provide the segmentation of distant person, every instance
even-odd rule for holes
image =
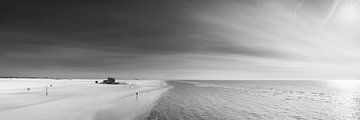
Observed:
[[[140,93],[136,92],[136,99],[138,99],[138,94]]]
[[[27,91],[30,91],[30,87],[29,88],[28,86]]]

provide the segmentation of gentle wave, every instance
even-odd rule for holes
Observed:
[[[356,104],[357,96],[346,96],[335,89],[328,86],[320,82],[289,82],[283,83],[282,81],[278,82],[274,81],[275,82],[241,82],[231,81],[222,83],[217,81],[170,81],[168,84],[174,87],[165,93],[163,95],[157,102],[146,119],[149,120],[195,120],[206,119],[213,120],[224,119],[228,120],[247,119],[253,120],[264,119],[310,119],[356,119],[357,118],[358,105]]]

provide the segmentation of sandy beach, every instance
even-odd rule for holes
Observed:
[[[4,78],[0,80],[0,119],[3,120],[117,120],[142,119],[153,106],[162,93],[168,89],[165,83],[159,80],[116,80],[118,81],[127,83],[130,85],[118,85],[96,84],[93,82],[96,80],[83,80],[79,79],[73,80],[63,79],[65,80],[41,79],[6,79]],[[48,95],[46,95],[46,85],[48,90]],[[139,96],[134,95],[139,91]]]

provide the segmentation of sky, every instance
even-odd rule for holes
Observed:
[[[154,1],[116,0],[38,0],[34,1],[24,0],[0,0],[0,76],[28,76],[74,78],[104,78],[108,76],[125,79],[229,79],[233,80],[268,79],[360,79],[360,61],[360,45],[359,22],[358,15],[360,10],[358,1],[352,0],[212,0],[158,0]]]

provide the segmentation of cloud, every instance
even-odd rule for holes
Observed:
[[[0,67],[5,68],[0,70],[1,75],[44,76],[99,77],[111,75],[118,77],[129,78],[138,76],[156,78],[235,79],[320,78],[327,78],[328,74],[332,74],[331,78],[354,78],[358,77],[352,72],[341,72],[356,70],[358,55],[354,54],[358,49],[355,40],[359,37],[353,32],[343,32],[347,31],[357,31],[354,27],[344,28],[333,18],[329,20],[319,39],[315,41],[318,28],[331,7],[332,2],[326,1],[304,1],[298,9],[299,0],[273,0],[269,1],[257,0],[229,1],[207,0],[190,1],[178,0],[169,0],[137,2],[133,1],[116,1],[110,0],[100,1],[39,1],[35,2],[27,1],[7,1],[1,5],[0,32]],[[293,14],[296,8],[297,14]],[[350,65],[355,67],[345,67]]]

